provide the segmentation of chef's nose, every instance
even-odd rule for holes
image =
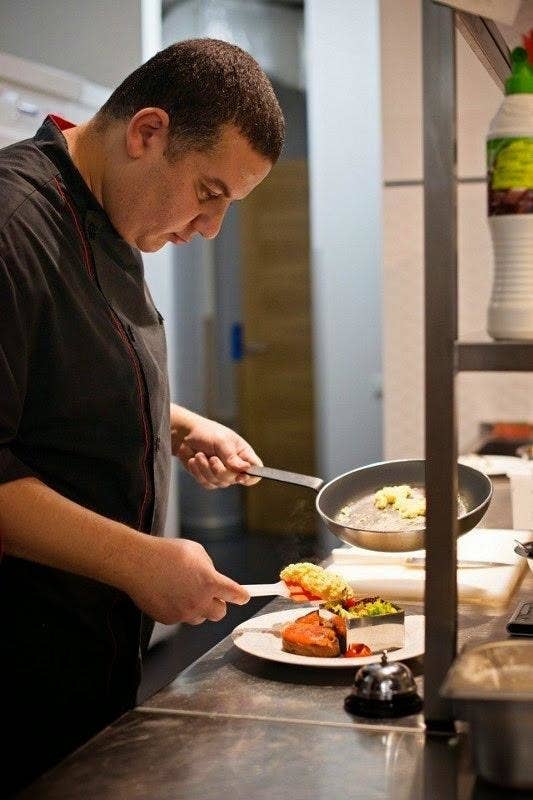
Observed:
[[[195,221],[194,224],[195,231],[201,235],[204,239],[212,239],[216,237],[220,230],[228,206],[225,206],[219,210],[213,211],[210,213],[203,213],[198,216]]]

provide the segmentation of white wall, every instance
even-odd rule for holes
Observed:
[[[382,227],[381,100],[379,50],[379,5],[377,0],[305,0],[305,31],[311,209],[311,225],[318,459],[321,476],[329,478],[356,466],[379,460],[381,456],[381,404],[379,393],[381,378],[381,249]]]
[[[114,87],[141,62],[141,28],[142,0],[10,0],[3,0],[0,4],[0,50],[80,75],[104,86]]]
[[[421,29],[420,0],[381,0],[381,29],[384,165],[385,188],[384,193],[384,438],[386,458],[422,457],[424,453],[423,243]],[[492,278],[493,256],[486,216],[485,139],[490,120],[501,102],[503,96],[459,34],[457,41],[458,157],[458,241],[459,335],[484,331]],[[533,419],[533,375],[514,373],[461,373],[457,378],[459,435],[459,450],[467,450],[477,437],[479,423],[501,420],[520,421]]]

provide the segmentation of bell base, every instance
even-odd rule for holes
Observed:
[[[400,696],[388,701],[380,700],[372,700],[359,697],[354,694],[350,694],[345,698],[344,705],[346,711],[354,715],[369,718],[394,718],[411,715],[418,713],[422,710],[423,702],[418,694],[414,694],[400,697]]]

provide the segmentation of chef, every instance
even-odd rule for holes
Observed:
[[[171,454],[177,457],[205,489],[255,482],[243,471],[260,460],[248,443],[234,431],[170,402],[163,322],[144,281],[140,251],[154,252],[169,242],[183,246],[195,236],[215,237],[230,204],[247,196],[267,175],[280,154],[284,131],[283,117],[268,78],[248,54],[228,43],[207,39],[181,42],[167,48],[129,75],[92,119],[78,127],[59,117],[48,117],[33,138],[0,150],[0,538],[0,624],[2,687],[0,711],[3,733],[1,795],[8,796],[134,705],[143,654],[151,630],[145,619],[166,623],[216,621],[225,616],[227,603],[247,603],[247,591],[217,571],[204,549],[192,540],[163,538]]]

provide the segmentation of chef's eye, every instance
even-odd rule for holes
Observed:
[[[200,201],[207,201],[211,200],[216,199],[221,196],[221,193],[214,192],[207,187],[203,185],[200,190],[199,197]]]

